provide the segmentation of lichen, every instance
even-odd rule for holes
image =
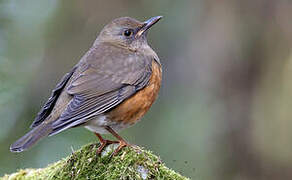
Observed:
[[[188,179],[168,168],[163,164],[159,157],[155,156],[149,151],[147,151],[139,147],[138,149],[129,147],[124,148],[118,155],[111,157],[111,154],[116,147],[116,145],[108,145],[99,157],[96,153],[98,146],[97,144],[90,144],[83,147],[79,150],[73,153],[68,157],[53,164],[49,165],[45,168],[39,169],[25,169],[9,175],[5,175],[1,180],[41,180],[45,179],[52,180],[58,179],[67,180],[84,180],[88,179],[93,180],[93,179],[100,180],[108,179],[109,180],[113,179],[114,180],[118,179],[127,180],[135,179],[140,180],[150,179],[177,180],[184,180]]]
[[[140,164],[137,168],[137,170],[140,174],[141,178],[144,180],[146,180],[148,176],[148,169],[143,166],[140,166]]]

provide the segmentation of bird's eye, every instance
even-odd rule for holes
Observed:
[[[128,37],[132,35],[133,34],[133,30],[132,29],[128,29],[126,30],[125,30],[123,34],[125,34],[123,35]]]

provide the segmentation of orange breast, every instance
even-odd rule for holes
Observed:
[[[133,124],[137,122],[149,109],[157,97],[160,88],[162,76],[161,68],[159,64],[157,64],[157,62],[153,60],[152,65],[152,74],[149,81],[148,85],[128,99],[126,100],[114,109],[109,112],[108,116],[111,120],[121,122],[128,124]]]

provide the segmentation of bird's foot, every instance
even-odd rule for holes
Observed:
[[[100,155],[103,149],[108,145],[112,144],[119,143],[119,141],[114,141],[102,139],[104,140],[100,141],[100,145],[98,149],[97,150],[97,154]]]
[[[114,141],[103,139],[101,135],[97,133],[94,134],[98,137],[98,138],[100,142],[100,145],[98,149],[97,150],[97,154],[100,155],[102,151],[105,147],[107,145],[114,144],[115,143],[119,143],[119,141]]]
[[[121,141],[118,141],[119,145],[114,151],[111,155],[111,157],[112,157],[118,154],[119,151],[125,147],[129,146],[127,147],[132,147],[134,146],[130,144],[123,140],[119,140]]]

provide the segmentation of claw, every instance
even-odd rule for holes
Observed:
[[[97,154],[100,155],[102,151],[105,147],[107,145],[118,143],[120,142],[118,141],[105,140],[103,139],[104,140],[100,142],[100,145],[98,149],[97,150]]]
[[[125,141],[119,141],[119,145],[114,151],[111,155],[110,157],[112,157],[118,154],[119,151],[125,147],[129,146],[133,146],[130,144],[129,144]]]
[[[94,134],[99,138],[99,140],[101,145],[100,146],[97,151],[97,154],[101,154],[102,150],[104,149],[106,145],[117,143],[119,143],[119,145],[110,156],[111,157],[112,157],[118,154],[119,151],[125,147],[130,146],[134,148],[135,150],[139,149],[133,145],[132,145],[128,143],[111,128],[112,127],[106,126],[105,129],[118,139],[118,141],[114,141],[108,140],[103,139],[101,135],[97,133]]]

